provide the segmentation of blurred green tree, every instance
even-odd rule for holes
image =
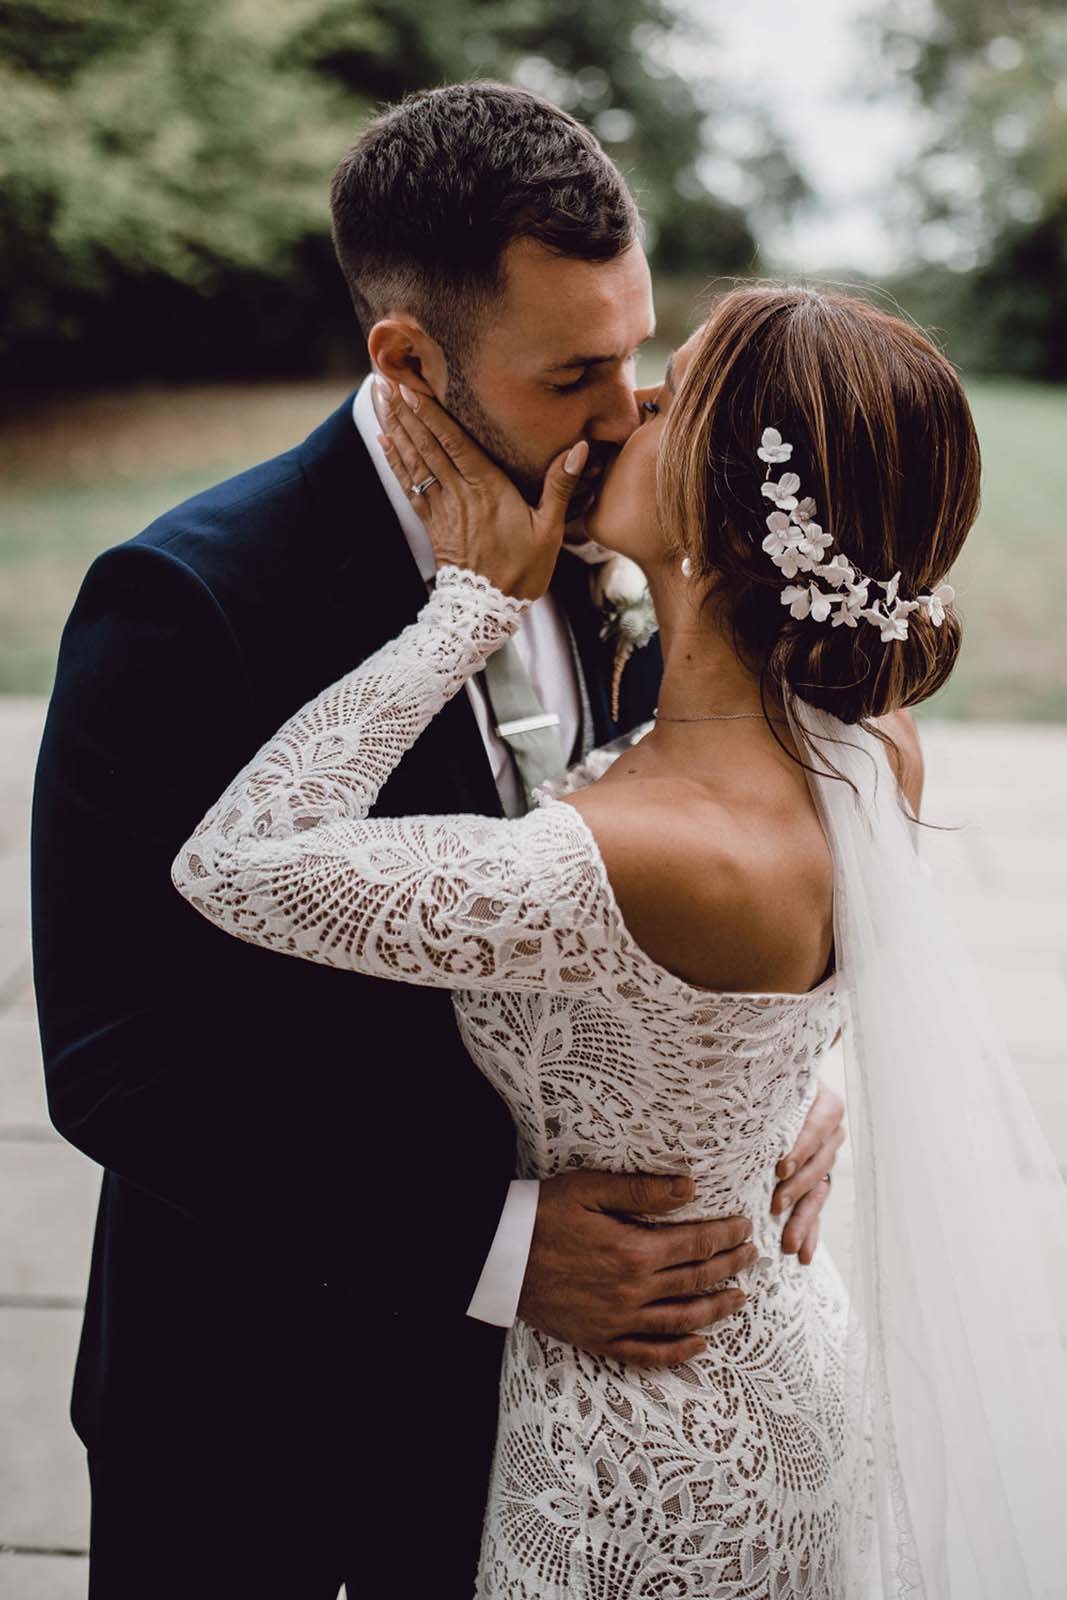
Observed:
[[[320,35],[309,29],[307,44],[320,70],[331,73],[356,94],[390,101],[413,89],[438,82],[484,77],[515,82],[543,95],[589,124],[631,181],[648,225],[654,255],[664,236],[669,271],[724,272],[751,270],[757,248],[742,210],[714,192],[701,175],[701,157],[712,143],[717,116],[734,109],[725,86],[681,77],[676,64],[689,37],[707,38],[707,23],[679,13],[667,0],[496,0],[488,5],[462,0],[364,0],[377,28],[372,36],[337,47],[327,25]],[[781,148],[768,137],[752,167],[762,178],[752,198],[788,204],[802,192],[801,180]],[[681,228],[676,220],[688,203],[700,221]]]
[[[1063,6],[1028,0],[933,0],[921,10],[906,0],[889,0],[877,22],[888,57],[912,84],[933,131],[909,179],[914,205],[914,265],[896,291],[922,319],[942,322],[950,331],[954,352],[970,368],[1061,380],[1067,378],[1067,13]]]
[[[63,346],[88,341],[84,356],[90,370],[135,368],[149,355],[143,341],[156,330],[162,347],[181,351],[198,303],[220,302],[230,316],[273,282],[296,277],[308,244],[329,225],[323,176],[349,137],[358,103],[293,55],[294,41],[324,8],[315,0],[182,0],[23,0],[0,6],[0,94],[6,110],[0,129],[0,285],[8,306],[7,342],[29,350],[50,369],[67,358]],[[204,339],[218,338],[225,318],[210,317]],[[237,317],[237,341],[261,319]],[[359,6],[349,6],[349,32],[362,20]],[[259,334],[268,353],[275,333],[268,324]]]
[[[713,194],[699,168],[722,98],[711,84],[690,85],[675,70],[680,22],[663,0],[230,0],[0,0],[0,93],[6,109],[0,134],[0,288],[8,307],[2,342],[9,374],[39,379],[316,370],[355,351],[348,302],[328,244],[328,173],[374,105],[427,85],[479,76],[512,80],[543,93],[590,124],[631,179],[665,269],[706,275],[745,272],[755,265],[756,245],[741,208]],[[749,173],[767,173],[767,203],[786,205],[802,185],[779,148]]]

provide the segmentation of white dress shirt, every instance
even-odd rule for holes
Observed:
[[[582,700],[568,627],[553,596],[548,592],[530,606],[513,638],[541,706],[560,715],[559,733],[565,760],[570,758],[581,725]],[[507,1327],[515,1321],[536,1215],[539,1187],[537,1180],[515,1180],[511,1182],[492,1245],[466,1313],[479,1320]],[[427,583],[435,576],[437,564],[428,533],[408,497],[395,478],[376,436],[382,429],[374,410],[370,375],[358,390],[353,403],[354,423],[370,455],[422,577]],[[508,745],[495,732],[495,722],[480,680],[471,677],[466,688],[506,814],[522,813],[523,786]]]

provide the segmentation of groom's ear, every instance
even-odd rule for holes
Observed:
[[[368,336],[368,350],[374,369],[396,384],[403,383],[409,388],[439,400],[447,390],[447,365],[442,347],[410,316],[398,315],[383,319],[374,324]]]

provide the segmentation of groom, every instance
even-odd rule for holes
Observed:
[[[577,1344],[656,1364],[679,1358],[692,1331],[723,1315],[716,1288],[737,1266],[743,1218],[641,1229],[624,1212],[671,1213],[689,1193],[666,1178],[569,1172],[539,1184],[513,1182],[515,1141],[507,1114],[460,1046],[448,994],[347,975],[252,947],[219,933],[171,891],[169,862],[215,795],[293,711],[400,631],[422,607],[435,567],[421,524],[386,468],[367,384],[297,448],[191,500],[92,565],[67,626],[40,759],[34,807],[34,962],[50,1105],[57,1128],[105,1169],[71,1414],[87,1452],[93,1492],[91,1590],[93,1598],[333,1600],[342,1581],[358,1595],[470,1596],[493,1436],[502,1328],[516,1317]],[[376,367],[439,396],[533,499],[549,459],[580,436],[592,445],[587,487],[640,421],[632,361],[653,327],[649,282],[633,203],[619,175],[587,131],[548,103],[497,84],[431,90],[383,113],[340,165],[332,193],[337,253]],[[520,814],[531,784],[561,758],[571,761],[650,716],[661,665],[653,642],[626,669],[618,718],[609,708],[610,647],[601,641],[585,563],[564,554],[549,594],[532,606],[503,672],[486,673],[432,722],[380,795],[381,812]],[[840,1104],[824,1093],[808,1120],[783,1197],[792,1248],[812,1249],[840,1124]],[[691,1300],[660,1302],[655,1274],[691,1262]]]

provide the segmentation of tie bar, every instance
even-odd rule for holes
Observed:
[[[543,713],[498,724],[495,731],[498,736],[506,738],[512,735],[558,726],[560,722],[560,716],[556,713]]]

